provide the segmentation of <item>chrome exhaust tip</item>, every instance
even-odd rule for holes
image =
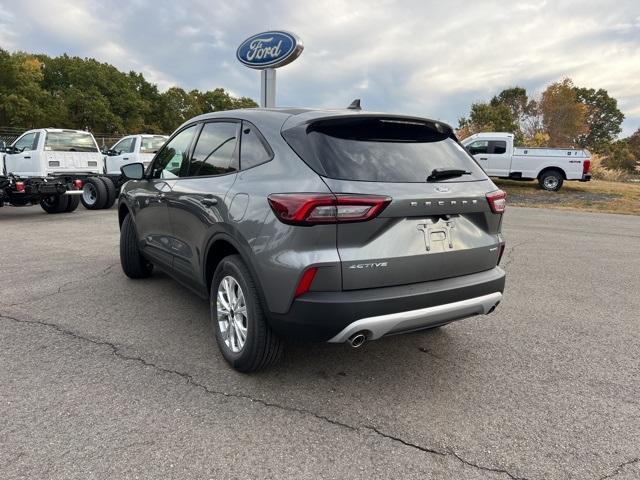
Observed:
[[[365,334],[363,332],[359,332],[349,337],[348,342],[352,348],[358,348],[362,346],[365,342],[367,338]]]

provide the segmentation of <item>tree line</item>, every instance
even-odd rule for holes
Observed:
[[[118,135],[134,133],[170,133],[183,122],[194,116],[207,112],[258,106],[253,100],[246,97],[236,98],[222,88],[206,91],[195,90],[186,91],[179,87],[172,87],[161,93],[156,85],[146,80],[142,74],[132,71],[125,73],[111,65],[89,58],[72,57],[65,55],[54,57],[17,52],[13,53],[0,49],[0,126],[30,128],[55,127],[82,129],[108,134]]]
[[[616,99],[611,97],[606,90],[580,87],[575,86],[570,78],[550,84],[538,97],[531,97],[524,88],[518,86],[505,89],[486,102],[473,103],[468,116],[459,119],[458,134],[462,138],[478,132],[501,131],[514,133],[517,144],[530,147],[545,146],[564,148],[585,148],[604,157],[603,165],[609,168],[634,172],[640,167],[640,128],[628,138],[617,139],[621,132],[624,115],[618,108]]]

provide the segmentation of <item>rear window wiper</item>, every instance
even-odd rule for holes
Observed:
[[[427,178],[427,182],[432,182],[444,179],[453,178],[458,177],[464,175],[470,175],[472,172],[461,169],[455,169],[437,168],[432,170],[431,174]]]

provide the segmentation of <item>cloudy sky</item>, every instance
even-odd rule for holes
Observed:
[[[259,73],[238,64],[234,52],[245,37],[269,29],[293,30],[304,41],[305,49],[300,59],[278,71],[278,106],[346,106],[354,97],[362,98],[365,109],[417,114],[456,123],[459,116],[466,114],[472,102],[487,99],[507,86],[520,85],[537,94],[549,83],[568,75],[579,86],[608,89],[626,116],[623,134],[629,134],[640,127],[640,0],[592,1],[539,0],[521,1],[460,1],[326,0],[304,1],[196,0],[192,1],[112,0],[0,0],[0,44],[4,49],[95,57],[125,70],[138,70],[162,89],[176,84],[186,89],[223,87],[237,94],[259,98]]]

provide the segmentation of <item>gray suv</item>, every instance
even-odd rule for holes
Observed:
[[[355,347],[387,335],[438,327],[458,319],[491,312],[501,300],[506,275],[498,265],[505,246],[500,230],[506,198],[459,143],[449,125],[428,119],[348,110],[252,109],[211,113],[194,118],[180,127],[159,151],[145,172],[141,163],[123,166],[122,174],[129,179],[119,196],[120,250],[123,273],[132,278],[148,277],[155,266],[210,301],[211,327],[224,358],[238,371],[249,372],[268,366],[281,357],[283,337],[351,344]]]

